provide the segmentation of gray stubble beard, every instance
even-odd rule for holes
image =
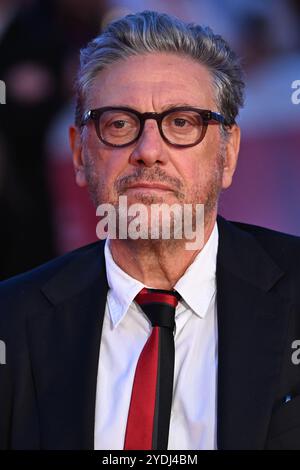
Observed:
[[[193,204],[193,213],[192,230],[196,230],[196,204],[204,204],[204,230],[211,222],[212,216],[216,211],[221,190],[222,177],[224,168],[224,156],[222,148],[218,155],[214,171],[204,188],[198,185],[193,185],[189,190],[189,196],[187,197],[183,190],[183,185],[179,179],[175,178],[165,177],[164,173],[157,167],[150,173],[143,168],[136,170],[135,175],[126,176],[117,180],[114,184],[117,197],[113,200],[109,197],[109,192],[104,183],[98,177],[94,161],[89,155],[85,160],[85,169],[89,195],[96,209],[100,204],[109,203],[115,207],[118,216],[119,197],[122,193],[126,185],[138,180],[138,178],[148,181],[155,181],[171,183],[174,188],[175,184],[178,189],[174,191],[175,196],[178,204]],[[169,239],[153,239],[149,236],[149,240],[134,240],[135,244],[138,241],[144,244],[159,244],[163,243],[164,246],[170,248],[182,243],[182,240],[178,240],[174,236]],[[136,202],[144,204],[149,207],[153,204],[159,204],[164,202],[164,197],[140,193],[136,195]],[[174,227],[173,235],[176,232]],[[203,202],[203,193],[205,196]]]

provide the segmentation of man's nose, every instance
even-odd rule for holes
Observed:
[[[143,164],[148,167],[150,167],[155,164],[159,163],[163,164],[167,162],[168,158],[168,150],[160,134],[157,122],[152,119],[150,119],[145,122],[144,128],[142,134],[137,142],[133,151],[130,157],[130,162],[136,165]]]

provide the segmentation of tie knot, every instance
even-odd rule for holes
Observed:
[[[176,291],[172,290],[171,291],[167,290],[143,288],[134,299],[140,306],[151,322],[152,326],[156,326],[169,328],[173,330],[175,325],[175,311],[180,295]]]

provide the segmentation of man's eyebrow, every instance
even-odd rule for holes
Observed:
[[[163,106],[162,107],[162,111],[164,111],[172,108],[183,107],[199,107],[195,105],[190,103],[178,102],[180,103],[176,102],[178,103],[169,103]]]
[[[200,107],[193,104],[189,103],[178,102],[180,103],[168,103],[164,105],[161,107],[161,111],[164,111],[172,108],[183,107]],[[121,105],[113,105],[113,107],[122,107],[134,109],[138,111],[137,107],[133,107],[132,104],[123,104]]]

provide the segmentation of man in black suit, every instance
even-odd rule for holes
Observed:
[[[109,241],[100,241],[59,258],[30,272],[1,284],[0,338],[6,346],[5,357],[0,366],[0,448],[21,449],[128,449],[127,441],[135,449],[300,449],[300,378],[297,349],[300,332],[300,273],[299,269],[300,243],[298,238],[255,226],[227,221],[216,213],[220,191],[230,186],[237,162],[240,132],[235,120],[242,101],[243,82],[237,58],[224,41],[209,30],[152,12],[127,16],[111,25],[82,52],[78,83],[76,122],[69,131],[77,184],[87,186],[95,205],[114,208],[118,224],[125,219],[119,205],[121,196],[125,197],[129,207],[138,203],[149,215],[154,203],[193,208],[190,227],[199,230],[197,204],[204,204],[203,244],[187,250],[187,236],[163,238],[164,218],[158,221],[158,238],[151,237],[151,227],[139,219],[140,238],[115,236],[109,229]],[[155,331],[160,332],[157,355],[154,408],[147,413],[140,405],[135,423],[139,436],[134,435],[128,423],[136,405],[137,379],[148,365],[138,366],[145,350]],[[163,303],[174,304],[173,346],[161,338],[169,326],[154,323],[139,301],[141,293],[153,295],[161,310]],[[171,363],[173,396],[160,407],[168,378],[161,378],[161,369],[168,375]],[[149,412],[152,444],[134,444],[145,431]],[[161,435],[168,440],[165,447],[158,443]],[[167,355],[174,347],[175,362]],[[126,215],[127,230],[133,220]],[[142,391],[148,394],[150,383]]]

